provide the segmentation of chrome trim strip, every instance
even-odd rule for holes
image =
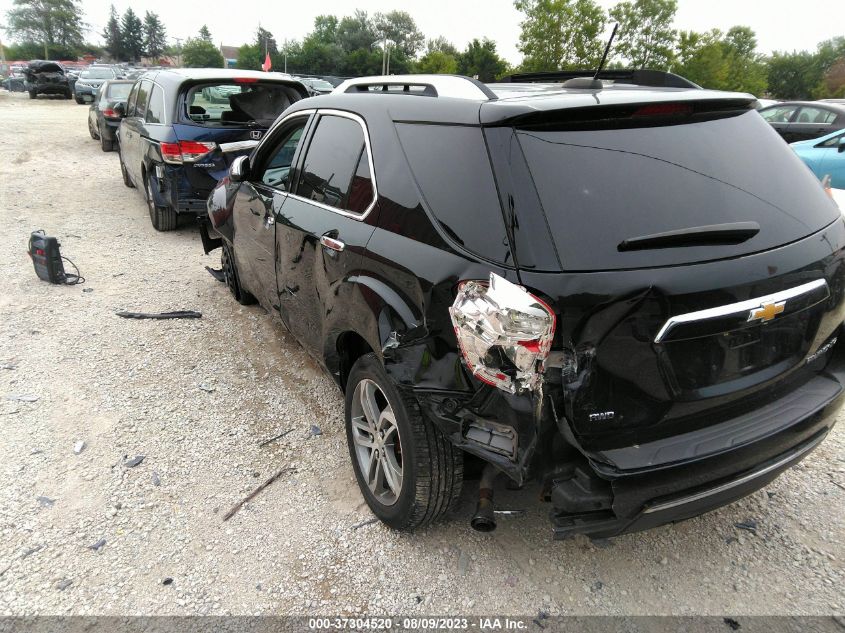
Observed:
[[[697,501],[741,485],[762,476],[807,453],[814,449],[824,438],[826,434],[818,438],[814,442],[766,467],[716,487],[691,495],[646,508],[642,514],[648,514],[662,511]]]
[[[654,340],[655,343],[660,343],[672,328],[680,324],[717,318],[752,310],[766,304],[783,302],[810,292],[821,287],[827,288],[827,282],[823,279],[819,279],[790,289],[757,298],[717,307],[684,314],[669,318],[659,331]]]
[[[227,153],[252,149],[258,145],[260,141],[256,140],[245,140],[226,143],[221,143],[219,147],[222,153]]]
[[[371,176],[373,199],[363,213],[359,214],[354,213],[315,201],[292,193],[288,193],[289,197],[333,212],[346,217],[361,221],[365,220],[376,205],[378,198],[378,191],[371,147],[368,129],[364,120],[359,116],[350,112],[333,109],[320,109],[315,111],[320,115],[335,116],[350,119],[357,122],[362,128]],[[307,148],[305,156],[307,160]],[[317,127],[319,129],[319,120]]]

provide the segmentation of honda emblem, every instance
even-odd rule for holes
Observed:
[[[250,134],[251,139],[256,140],[260,140],[262,133],[261,131],[251,131]]]

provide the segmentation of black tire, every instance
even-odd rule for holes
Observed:
[[[250,305],[256,303],[255,297],[249,292],[242,287],[239,276],[236,263],[233,252],[233,247],[224,241],[221,250],[221,267],[224,273],[224,279],[230,292],[237,302],[242,305]]]
[[[31,99],[35,99],[37,98],[37,94],[36,91],[32,90],[30,90],[28,91],[29,95],[30,100]]]
[[[100,141],[101,145],[102,152],[109,152],[113,151],[114,147],[114,140],[106,139],[104,134],[99,134]]]
[[[463,480],[463,453],[452,445],[443,433],[423,415],[415,399],[400,392],[388,377],[379,359],[371,353],[358,358],[351,371],[346,385],[345,412],[347,441],[356,479],[367,504],[375,515],[388,526],[397,530],[410,531],[429,524],[445,515],[458,500]],[[390,407],[398,429],[401,459],[401,491],[392,503],[386,505],[373,493],[363,472],[353,435],[353,404],[359,386],[376,383],[385,404],[382,414]]]
[[[89,116],[88,121],[88,125],[89,135],[90,135],[92,139],[97,140],[99,137],[93,126]]]
[[[120,165],[121,173],[124,185],[129,188],[135,188],[135,186],[132,182],[121,156],[120,159]]]
[[[154,228],[158,231],[170,231],[175,229],[177,225],[177,212],[169,206],[162,206],[155,203],[153,192],[152,176],[148,173],[145,178],[145,196],[151,221]]]
[[[71,91],[66,91],[64,97],[65,95],[65,99],[70,99],[74,96],[73,95]]]
[[[82,105],[84,104],[84,100],[79,97],[75,97],[75,99],[76,103]]]

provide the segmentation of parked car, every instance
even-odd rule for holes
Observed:
[[[61,95],[69,99],[72,95],[71,88],[67,77],[62,67],[57,62],[38,60],[32,60],[23,71],[26,79],[25,86],[31,100],[40,95]]]
[[[256,301],[279,318],[344,391],[346,432],[353,469],[363,496],[375,515],[394,529],[414,529],[442,516],[458,499],[466,454],[485,461],[473,528],[495,528],[492,499],[495,476],[503,472],[517,487],[534,479],[550,504],[554,535],[612,536],[698,515],[754,492],[809,454],[831,430],[845,392],[845,342],[840,342],[845,305],[845,222],[810,172],[756,113],[751,95],[700,90],[677,76],[613,70],[613,86],[585,79],[550,85],[485,85],[466,77],[415,75],[352,79],[328,94],[290,106],[249,156],[238,157],[208,200],[208,226],[201,227],[206,253],[219,246],[226,283],[240,303]]]
[[[80,73],[78,78],[74,86],[74,95],[75,99],[78,104],[89,103],[95,100],[95,95],[99,87],[106,81],[117,79],[117,74],[113,68],[109,67],[90,67]]]
[[[9,75],[9,76],[3,79],[1,84],[3,88],[11,92],[22,92],[26,91],[26,78],[22,71],[23,70],[12,70]]]
[[[144,189],[152,224],[159,231],[175,229],[179,213],[197,214],[205,210],[206,199],[220,178],[224,177],[232,159],[251,148],[250,142],[260,138],[276,118],[287,106],[308,96],[307,89],[299,82],[259,72],[222,69],[175,69],[146,73],[133,87],[125,106],[118,105],[115,110],[122,119],[118,130],[120,163],[124,184]],[[206,98],[209,88],[217,94],[227,93],[226,101]]]
[[[845,189],[845,129],[820,138],[790,144],[796,153],[820,180],[830,175],[830,184],[832,188]]]
[[[100,141],[102,150],[106,152],[113,150],[117,141],[117,129],[120,123],[120,117],[114,108],[119,104],[125,105],[132,87],[135,82],[130,80],[108,80],[101,84],[89,108],[88,121],[88,129],[92,138]]]
[[[316,94],[328,94],[334,90],[335,86],[323,79],[312,77],[294,77],[303,83],[308,87]]]
[[[759,110],[760,115],[788,142],[794,142],[817,138],[845,128],[845,106],[828,102],[804,102],[795,101],[781,103]]]

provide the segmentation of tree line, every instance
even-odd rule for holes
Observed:
[[[361,9],[348,16],[320,15],[315,18],[313,30],[301,40],[286,40],[280,46],[271,32],[259,25],[253,42],[239,47],[237,63],[239,68],[259,69],[269,54],[273,69],[303,74],[350,76],[411,73],[455,73],[478,77],[483,81],[491,81],[510,71],[509,65],[496,51],[496,43],[489,39],[474,39],[461,51],[442,37],[427,40],[409,13],[399,10],[371,15]]]
[[[676,0],[624,0],[606,12],[595,0],[515,0],[515,7],[526,16],[520,25],[519,49],[524,56],[520,69],[530,71],[596,68],[603,52],[602,35],[613,21],[620,24],[609,67],[647,68],[672,71],[706,88],[739,91],[782,99],[813,99],[845,96],[845,36],[819,42],[816,51],[776,52],[767,57],[758,51],[756,34],[750,27],[738,25],[725,32],[715,29],[702,32],[676,30],[673,25],[678,5]]]
[[[300,40],[284,40],[280,45],[270,31],[259,25],[253,40],[238,49],[238,67],[258,70],[269,53],[274,71],[287,69],[291,73],[348,76],[378,74],[389,68],[391,74],[415,72],[466,74],[488,82],[512,72],[595,68],[600,61],[610,24],[617,22],[619,29],[608,66],[670,70],[708,88],[740,91],[783,99],[845,97],[845,36],[823,41],[812,51],[778,51],[766,56],[759,51],[755,31],[740,24],[727,30],[684,31],[673,28],[678,0],[623,0],[606,12],[595,0],[514,0],[514,5],[523,15],[518,44],[523,59],[513,68],[498,54],[495,41],[485,38],[474,39],[461,50],[442,37],[427,39],[408,12],[399,10],[371,15],[359,9],[347,16],[318,15],[311,31]],[[223,58],[205,25],[179,49],[168,45],[166,28],[157,14],[147,11],[142,19],[130,6],[120,17],[112,5],[102,37],[106,45],[102,48],[85,42],[80,0],[14,0],[5,28],[17,43],[7,49],[7,59],[66,59],[85,54],[104,55],[114,61],[139,61],[142,57],[154,60],[167,54],[185,65],[223,66]]]

